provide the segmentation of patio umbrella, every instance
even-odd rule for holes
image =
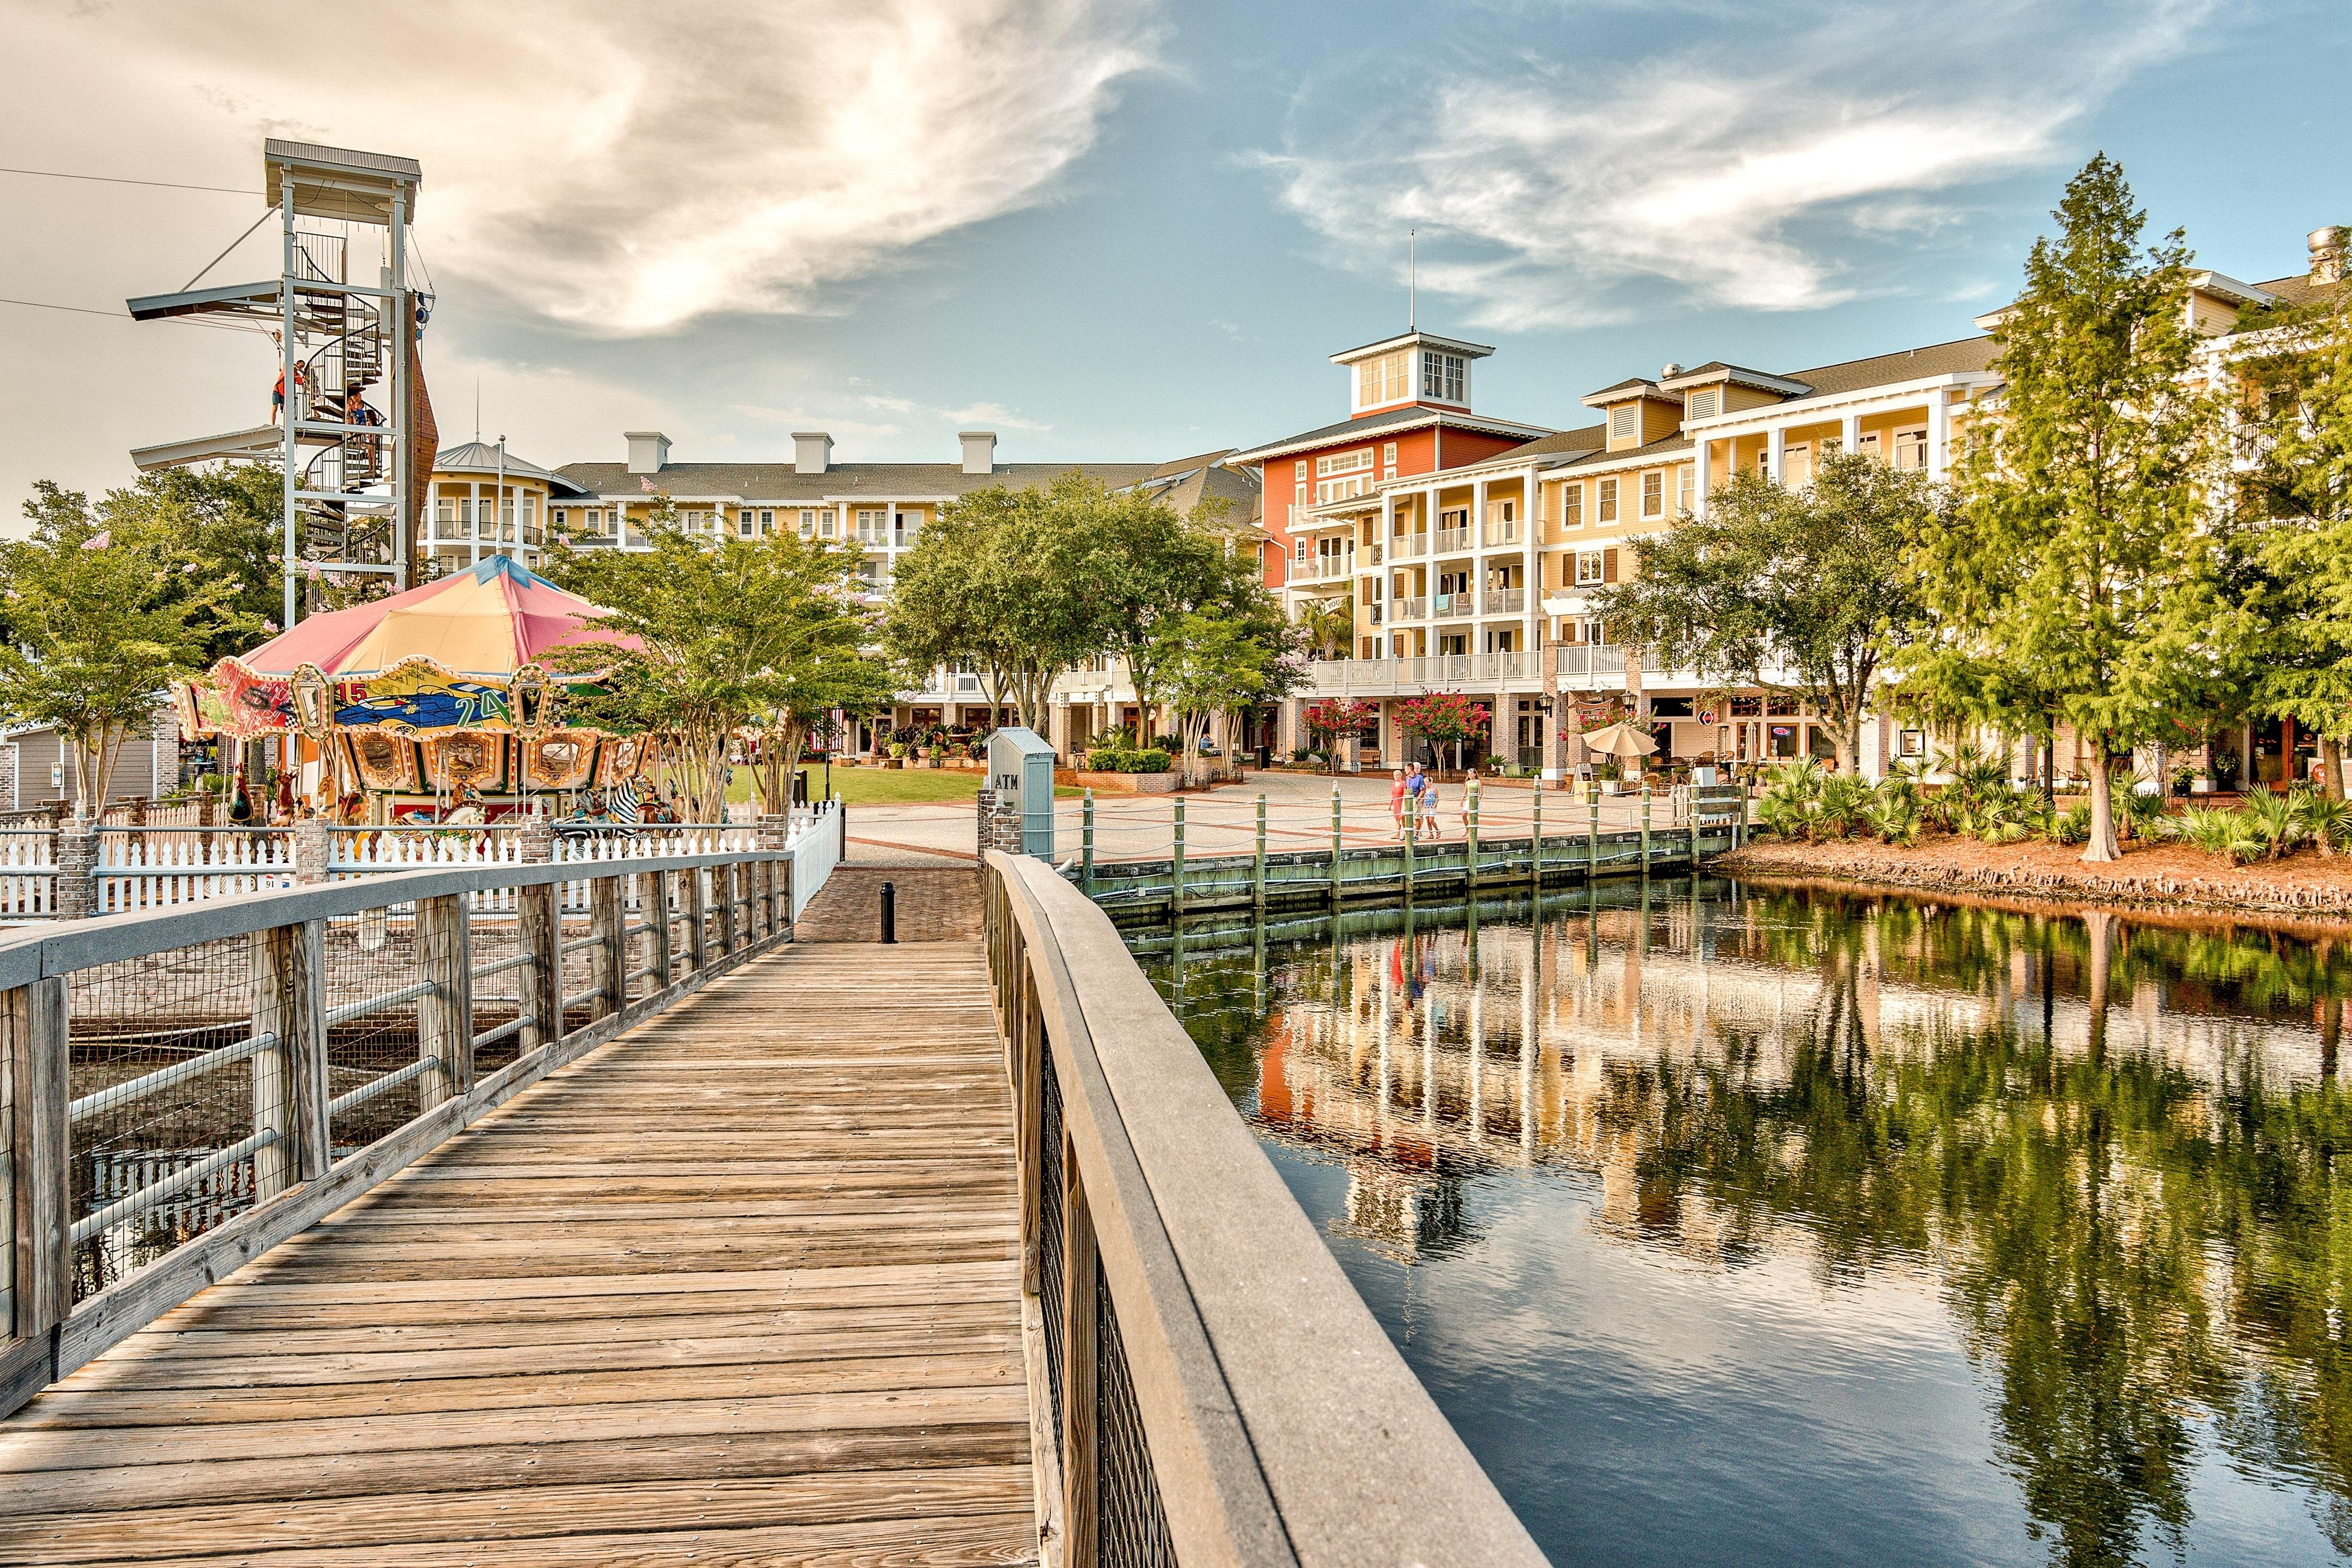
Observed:
[[[1651,736],[1626,723],[1618,722],[1580,736],[1587,749],[1597,753],[1628,759],[1650,755],[1657,751],[1657,744]]]

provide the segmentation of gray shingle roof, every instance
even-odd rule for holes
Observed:
[[[1985,335],[1789,373],[1789,378],[1807,384],[1814,395],[1844,394],[1874,386],[1949,374],[1987,371],[1999,350],[1990,335]]]
[[[631,474],[624,461],[564,464],[556,473],[596,494],[629,499],[645,494],[640,478],[650,477],[656,490],[682,499],[718,499],[751,504],[803,504],[832,499],[909,500],[959,496],[1001,484],[1015,487],[1044,485],[1073,468],[1116,489],[1151,477],[1161,466],[1154,463],[1000,463],[987,475],[966,474],[957,463],[853,463],[830,465],[824,473],[799,474],[792,463],[669,463],[652,477]]]
[[[1653,458],[1661,458],[1692,449],[1694,443],[1689,437],[1678,434],[1635,447],[1615,452],[1600,449],[1591,451],[1561,466],[1570,468],[1617,461],[1637,461]]]

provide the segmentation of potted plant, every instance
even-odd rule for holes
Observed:
[[[904,768],[909,749],[908,743],[902,741],[894,741],[889,747],[890,761],[887,765],[894,768]]]

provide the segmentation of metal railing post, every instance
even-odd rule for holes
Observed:
[[[1095,890],[1096,812],[1094,797],[1090,786],[1083,793],[1082,810],[1081,889],[1091,898]]]
[[[561,1005],[561,975],[560,909],[557,886],[551,883],[520,887],[517,890],[519,947],[532,962],[520,972],[525,976],[519,987],[522,1009],[530,1021],[522,1028],[521,1049],[527,1051],[553,1045],[565,1031]]]
[[[6,1309],[0,1313],[9,1339],[24,1341],[47,1335],[70,1314],[73,1274],[70,1237],[70,1090],[67,979],[55,975],[0,993],[0,1057],[4,1057],[7,1094],[0,1108],[0,1286],[5,1287]],[[55,1380],[54,1356],[38,1376],[40,1384]]]
[[[425,1069],[419,1079],[419,1109],[425,1110],[469,1090],[474,1083],[469,900],[460,894],[418,900],[415,907],[415,939],[423,979],[435,988],[419,1001],[417,1017],[419,1058],[436,1064]]]
[[[1184,910],[1185,809],[1185,803],[1180,796],[1173,803],[1171,906],[1173,914],[1181,919]]]
[[[1255,799],[1255,834],[1253,869],[1253,911],[1262,916],[1265,909],[1265,883],[1267,833],[1266,799],[1262,792]]]
[[[595,1013],[599,1016],[623,1010],[626,1004],[627,974],[625,923],[621,879],[618,875],[593,879],[590,884],[591,934],[595,943],[590,950],[593,984],[604,994]]]

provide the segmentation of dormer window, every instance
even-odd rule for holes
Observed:
[[[1411,397],[1410,384],[1410,350],[1398,350],[1360,363],[1358,367],[1359,382],[1358,407],[1368,408],[1407,400]]]
[[[1640,413],[1638,405],[1629,403],[1612,409],[1610,416],[1610,438],[1613,441],[1634,439],[1638,436]]]
[[[1714,417],[1720,410],[1720,389],[1711,387],[1691,391],[1686,399],[1686,418],[1695,420]]]
[[[1461,355],[1424,350],[1423,355],[1423,380],[1422,395],[1425,400],[1457,405],[1466,404],[1466,360]]]

